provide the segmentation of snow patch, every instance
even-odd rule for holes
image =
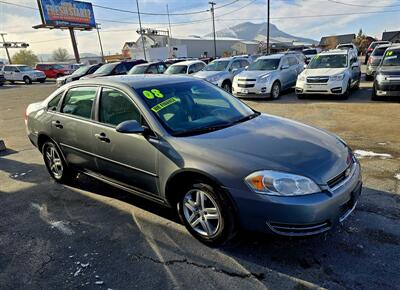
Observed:
[[[68,222],[54,220],[49,216],[47,208],[47,205],[40,205],[35,203],[31,203],[31,206],[35,209],[39,211],[40,218],[48,224],[53,228],[55,228],[61,232],[67,235],[71,235],[75,233],[73,230],[67,226]]]
[[[374,157],[378,157],[384,159],[388,158],[392,158],[392,156],[391,154],[383,153],[376,153],[372,151],[360,150],[355,150],[354,153],[355,154],[357,158]]]
[[[395,174],[394,178],[400,180],[400,173],[396,173],[398,174]]]

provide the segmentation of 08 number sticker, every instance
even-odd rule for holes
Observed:
[[[149,91],[150,90],[145,90],[142,92],[144,96],[148,99],[154,99],[155,97],[158,98],[164,98],[164,95],[157,89],[152,89]]]

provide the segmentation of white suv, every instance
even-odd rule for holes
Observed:
[[[342,50],[336,49],[318,54],[310,63],[304,71],[298,76],[296,86],[296,93],[299,99],[310,94],[321,94],[338,95],[344,98],[348,98],[351,89],[359,87],[361,75],[360,64],[356,53],[353,49],[347,50]]]
[[[30,84],[34,81],[37,81],[41,83],[44,83],[46,79],[46,75],[41,71],[35,70],[32,68],[26,65],[4,65],[0,70],[0,71],[4,76],[6,80],[12,83],[16,81],[22,81],[26,83],[26,84]]]

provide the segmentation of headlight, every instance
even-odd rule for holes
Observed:
[[[321,190],[317,184],[309,178],[301,176],[282,172],[267,170],[262,171],[258,171],[251,174],[245,178],[245,181],[255,192],[268,195],[283,196],[290,196],[305,195],[320,192]]]
[[[212,82],[217,82],[220,78],[220,76],[212,76],[208,78],[207,77],[207,81]]]
[[[378,74],[376,76],[376,80],[379,82],[385,81],[386,77],[384,75]]]
[[[304,75],[299,75],[298,77],[298,81],[300,81],[304,82],[306,79]]]
[[[340,81],[344,79],[344,74],[337,74],[339,75],[334,75],[329,77],[329,80],[332,81]]]

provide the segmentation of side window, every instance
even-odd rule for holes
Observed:
[[[158,68],[157,66],[158,70],[158,73],[162,74],[163,72],[164,74],[165,68],[164,64],[158,64]]]
[[[297,65],[298,63],[298,61],[295,57],[291,56],[289,58],[288,56],[288,61],[290,66]]]
[[[234,60],[231,66],[231,71],[235,70],[236,69],[240,69],[241,67],[240,62],[239,60],[235,60],[235,62]]]
[[[50,111],[56,111],[59,103],[64,93],[64,91],[58,94],[50,101],[49,102],[47,108]]]
[[[115,74],[123,74],[127,72],[127,70],[124,64],[119,64],[115,69]]]
[[[146,73],[153,74],[158,74],[158,71],[156,65],[150,65],[147,70]]]
[[[141,120],[140,113],[134,105],[132,101],[125,95],[119,91],[115,90],[116,89],[103,88],[101,93],[100,104],[99,121],[103,123],[111,125],[116,126],[121,123],[128,120],[137,120],[140,124]]]
[[[188,69],[188,73],[191,74],[196,72],[195,64],[193,64],[189,66]]]
[[[91,118],[91,114],[94,101],[96,96],[97,88],[93,87],[80,87],[78,88],[73,88],[69,90],[64,98],[63,105],[61,111],[63,113],[69,114],[89,119]]]
[[[281,63],[280,61],[281,66],[280,64],[281,67],[286,66],[290,65],[289,64],[288,59],[286,57],[282,57],[284,58],[281,58]]]
[[[196,66],[196,70],[198,71],[202,70],[205,66],[206,65],[202,63],[198,63]]]
[[[7,66],[4,66],[4,69],[2,70],[7,71],[12,71],[11,67]]]

